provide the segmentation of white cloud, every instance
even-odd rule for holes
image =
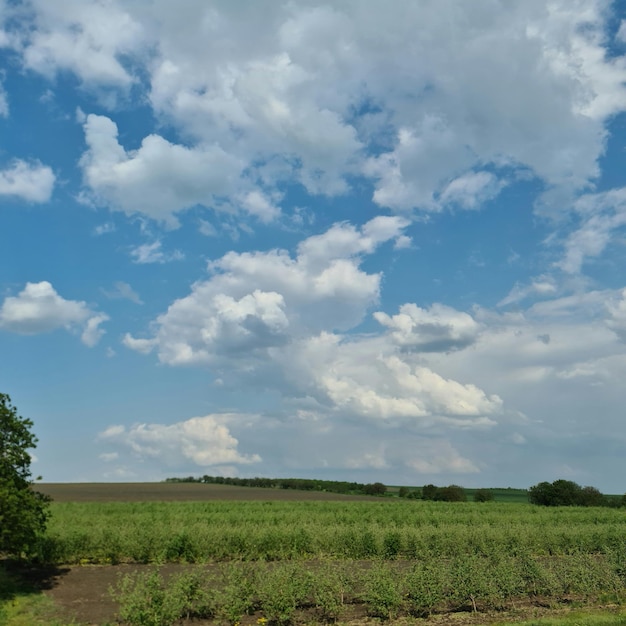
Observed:
[[[55,176],[50,167],[45,166],[38,162],[28,163],[22,160],[17,159],[7,168],[0,170],[0,196],[14,196],[30,202],[43,203],[50,200],[55,182]]]
[[[213,206],[216,196],[232,194],[243,168],[243,163],[236,157],[228,154],[215,144],[192,148],[170,143],[158,135],[150,135],[144,139],[140,148],[133,152],[127,153],[117,140],[118,130],[116,124],[107,117],[89,114],[84,125],[85,137],[88,149],[80,159],[85,183],[91,191],[96,202],[130,214],[142,214],[175,227],[178,223],[175,214],[198,204]],[[267,208],[262,214],[265,220],[269,216]]]
[[[174,224],[174,214],[194,204],[211,205],[216,195],[228,195],[231,206],[255,191],[267,197],[283,182],[297,180],[311,193],[333,195],[347,191],[352,176],[364,175],[372,179],[375,202],[396,210],[440,210],[445,202],[472,209],[497,194],[502,185],[501,169],[521,169],[542,179],[549,189],[581,190],[598,176],[598,160],[605,147],[605,120],[625,109],[625,58],[606,55],[605,1],[532,3],[453,2],[444,16],[435,5],[399,0],[389,7],[349,2],[334,6],[312,6],[306,2],[256,6],[189,2],[182,8],[160,0],[149,4],[76,0],[60,4],[33,0],[31,14],[13,29],[11,41],[27,67],[53,78],[59,71],[71,71],[87,87],[104,93],[106,103],[116,103],[110,90],[125,92],[133,85],[144,91],[156,117],[176,130],[189,146],[173,144],[154,134],[146,137],[138,151],[126,153],[117,142],[114,124],[96,130],[94,121],[85,124],[89,146],[85,164],[85,181],[102,203],[130,213],[139,212]],[[255,200],[248,205],[264,219],[274,218],[277,206]],[[616,37],[623,39],[623,24]]]
[[[256,217],[263,222],[270,222],[279,217],[281,210],[275,204],[262,193],[256,190],[247,193],[240,198],[240,203],[247,213]]]
[[[100,324],[109,319],[106,314],[94,313],[85,302],[66,300],[59,295],[48,281],[44,281],[37,283],[27,283],[24,289],[16,296],[5,298],[0,311],[0,329],[26,335],[49,332],[63,327],[68,330],[83,327],[81,338],[84,344],[91,347],[97,344],[104,331],[99,328]]]
[[[97,314],[89,318],[81,335],[82,342],[89,347],[95,346],[106,331],[100,328],[100,324],[109,320],[109,316],[105,314]]]
[[[457,427],[481,428],[492,426],[496,423],[487,416],[499,414],[503,401],[497,396],[488,396],[475,385],[461,383],[441,376],[427,367],[412,363],[408,357],[395,354],[377,357],[367,342],[339,344],[331,339],[329,350],[328,339],[320,338],[326,345],[326,359],[310,367],[308,372],[317,388],[317,394],[321,393],[329,400],[336,411],[358,417],[395,424],[408,424],[425,429],[440,424]],[[315,340],[304,353],[314,359],[313,350],[319,350],[319,340]]]
[[[600,0],[583,4],[560,1],[551,3],[453,4],[445,18],[432,6],[398,1],[392,10],[352,2],[330,7],[295,3],[253,9],[191,2],[175,9],[160,1],[148,5],[74,0],[60,5],[34,0],[6,41],[18,51],[25,66],[52,78],[62,71],[72,72],[86,87],[99,93],[109,105],[115,105],[116,91],[143,90],[157,118],[174,129],[186,144],[171,142],[156,134],[146,136],[137,151],[126,150],[118,141],[116,124],[107,117],[90,115],[83,121],[88,149],[82,160],[84,180],[94,202],[131,214],[143,214],[175,227],[178,213],[196,205],[228,210],[235,208],[264,222],[276,219],[280,213],[275,190],[286,181],[299,180],[310,193],[344,193],[355,175],[371,178],[374,201],[391,209],[437,211],[448,205],[475,209],[498,194],[513,169],[541,177],[550,191],[583,189],[598,176],[598,159],[605,148],[605,120],[624,109],[626,68],[624,58],[605,55],[605,6]],[[571,240],[561,268],[575,273],[586,256],[596,255],[607,245],[616,224],[597,219]],[[40,202],[50,197],[54,174],[46,169],[48,191],[32,191],[41,185],[17,185],[4,179],[6,191]],[[624,38],[622,24],[616,38]]]
[[[500,308],[511,304],[516,304],[527,298],[532,297],[547,298],[555,296],[558,290],[557,286],[553,277],[546,275],[542,275],[533,280],[530,284],[524,285],[516,283],[507,296],[497,303]]]
[[[157,344],[156,339],[146,339],[136,338],[132,337],[129,333],[126,333],[122,340],[123,345],[130,349],[143,354],[148,354],[154,349]]]
[[[458,451],[446,440],[429,440],[415,451],[415,456],[406,462],[407,466],[418,473],[430,475],[437,474],[463,474],[478,473],[480,470],[472,461],[460,455]]]
[[[401,305],[399,314],[390,316],[382,312],[374,312],[374,318],[381,324],[390,329],[392,341],[403,348],[426,352],[435,351],[447,351],[465,348],[474,342],[480,330],[480,325],[469,315],[442,304],[434,304],[428,309],[423,309],[412,303]]]
[[[69,71],[75,74],[86,87],[95,89],[110,88],[127,90],[135,80],[122,59],[139,54],[146,44],[142,26],[115,2],[104,3],[91,1],[71,0],[61,3],[50,3],[43,0],[34,0],[29,4],[32,9],[31,19],[24,21],[20,34],[22,38],[21,44],[24,64],[27,68],[41,73],[50,78],[62,71]]]
[[[241,454],[238,450],[238,440],[231,435],[227,425],[231,422],[236,422],[240,416],[233,414],[217,414],[193,418],[172,424],[136,424],[128,428],[121,426],[113,426],[100,433],[99,439],[131,450],[138,458],[157,459],[171,468],[189,463],[202,467],[229,464],[237,465],[258,463],[262,459],[256,454]]]
[[[199,220],[199,227],[198,229],[201,234],[208,237],[215,237],[218,235],[217,231],[213,225],[209,222],[205,220]]]
[[[358,324],[364,316],[368,307],[378,300],[381,275],[364,273],[360,268],[361,256],[372,252],[383,243],[399,237],[407,222],[397,217],[376,217],[359,229],[347,224],[337,224],[325,233],[308,238],[298,246],[297,255],[294,259],[285,251],[230,253],[210,264],[211,279],[194,283],[191,294],[173,302],[167,311],[156,319],[156,339],[160,360],[169,364],[210,363],[217,354],[267,348],[283,345],[288,337],[301,336],[327,328],[348,329]]]
[[[149,244],[142,244],[134,248],[130,252],[134,262],[138,264],[165,263],[172,261],[184,259],[183,253],[177,250],[170,253],[163,252],[161,242],[157,240]]]
[[[626,225],[626,188],[622,187],[605,192],[592,194],[586,194],[577,199],[573,207],[575,213],[579,216],[580,222],[579,226],[568,235],[564,243],[565,252],[563,258],[556,264],[559,268],[568,273],[573,274],[579,273],[586,259],[599,257],[609,244],[615,231]]]
[[[505,184],[502,180],[498,180],[496,176],[489,172],[479,171],[481,172],[470,172],[459,177],[450,182],[441,193],[440,200],[443,204],[454,204],[466,209],[474,209],[478,208],[485,202],[496,197]]]
[[[93,229],[96,236],[100,236],[105,234],[109,234],[115,232],[116,228],[114,223],[109,222],[99,225]]]
[[[387,469],[389,466],[385,458],[385,445],[379,446],[378,450],[367,452],[362,452],[355,456],[348,456],[345,460],[345,467],[351,469],[360,469],[371,468],[379,470]]]
[[[113,290],[108,290],[102,289],[102,291],[109,299],[126,299],[136,304],[144,304],[140,297],[131,286],[131,285],[123,281],[116,281],[113,286]]]
[[[100,459],[106,462],[111,462],[117,460],[119,457],[119,453],[115,452],[112,452],[108,453],[103,453],[99,455]]]
[[[609,316],[607,323],[608,327],[614,331],[622,340],[626,341],[626,289],[622,289],[614,298],[608,300],[607,305]]]
[[[359,323],[379,295],[380,275],[364,273],[359,267],[363,256],[374,252],[382,243],[397,240],[408,222],[398,217],[377,217],[359,228],[345,223],[335,225],[325,232],[300,242],[295,259],[282,250],[265,253],[230,253],[210,264],[212,278],[195,283],[190,294],[173,302],[153,323],[154,337],[139,340],[127,333],[123,344],[144,354],[156,348],[160,361],[172,365],[204,365],[213,368],[216,375],[236,387],[262,380],[264,385],[276,386],[288,396],[313,398],[332,413],[354,419],[365,419],[374,423],[411,424],[427,429],[437,424],[457,427],[480,428],[492,426],[503,405],[497,395],[489,395],[474,385],[445,378],[413,359],[407,350],[412,348],[419,352],[459,350],[475,342],[481,327],[470,315],[439,304],[424,310],[411,303],[402,306],[399,314],[392,317],[379,312],[374,316],[391,331],[377,338],[352,338],[330,333],[324,329],[349,330]]]

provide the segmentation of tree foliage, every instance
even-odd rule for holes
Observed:
[[[572,481],[560,479],[550,483],[545,481],[537,484],[529,489],[529,500],[531,503],[545,506],[606,506],[609,504],[607,499],[599,490],[594,487],[589,486],[583,487]]]
[[[488,489],[480,488],[475,491],[474,496],[474,502],[486,502],[494,500],[494,496],[492,491]]]
[[[372,495],[381,496],[385,495],[387,489],[385,485],[379,482],[374,483],[366,484],[363,489],[363,493],[367,495]]]
[[[465,491],[463,488],[457,485],[450,485],[446,487],[437,487],[429,483],[422,488],[422,499],[427,500],[454,502],[465,502],[467,498]]]
[[[31,458],[29,451],[36,446],[37,439],[31,431],[33,425],[32,421],[19,416],[8,395],[0,393],[0,553],[21,557],[33,553],[38,536],[45,530],[48,514],[48,498],[33,489],[30,466]]]

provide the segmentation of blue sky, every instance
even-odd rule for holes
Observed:
[[[33,418],[39,441],[33,470],[47,481],[143,481],[190,474],[326,477],[397,484],[449,484],[526,487],[542,480],[565,478],[617,494],[624,491],[626,336],[626,4],[601,0],[394,2],[247,2],[76,0],[62,2],[0,0],[0,390],[11,395],[21,414]]]

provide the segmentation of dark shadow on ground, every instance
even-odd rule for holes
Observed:
[[[36,564],[8,559],[0,559],[0,603],[12,600],[15,596],[35,594],[52,589],[58,585],[61,578],[69,572],[70,568],[53,565]]]

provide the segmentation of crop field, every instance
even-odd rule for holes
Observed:
[[[471,621],[532,617],[567,607],[619,606],[626,597],[626,516],[624,510],[605,508],[547,508],[515,503],[450,503],[390,498],[355,498],[316,493],[191,484],[162,484],[158,485],[46,486],[45,491],[55,496],[48,531],[38,547],[39,560],[61,568],[47,593],[63,605],[76,623],[174,624],[185,617],[190,624],[212,623],[253,625],[376,620],[448,620],[458,623],[460,615]]]

